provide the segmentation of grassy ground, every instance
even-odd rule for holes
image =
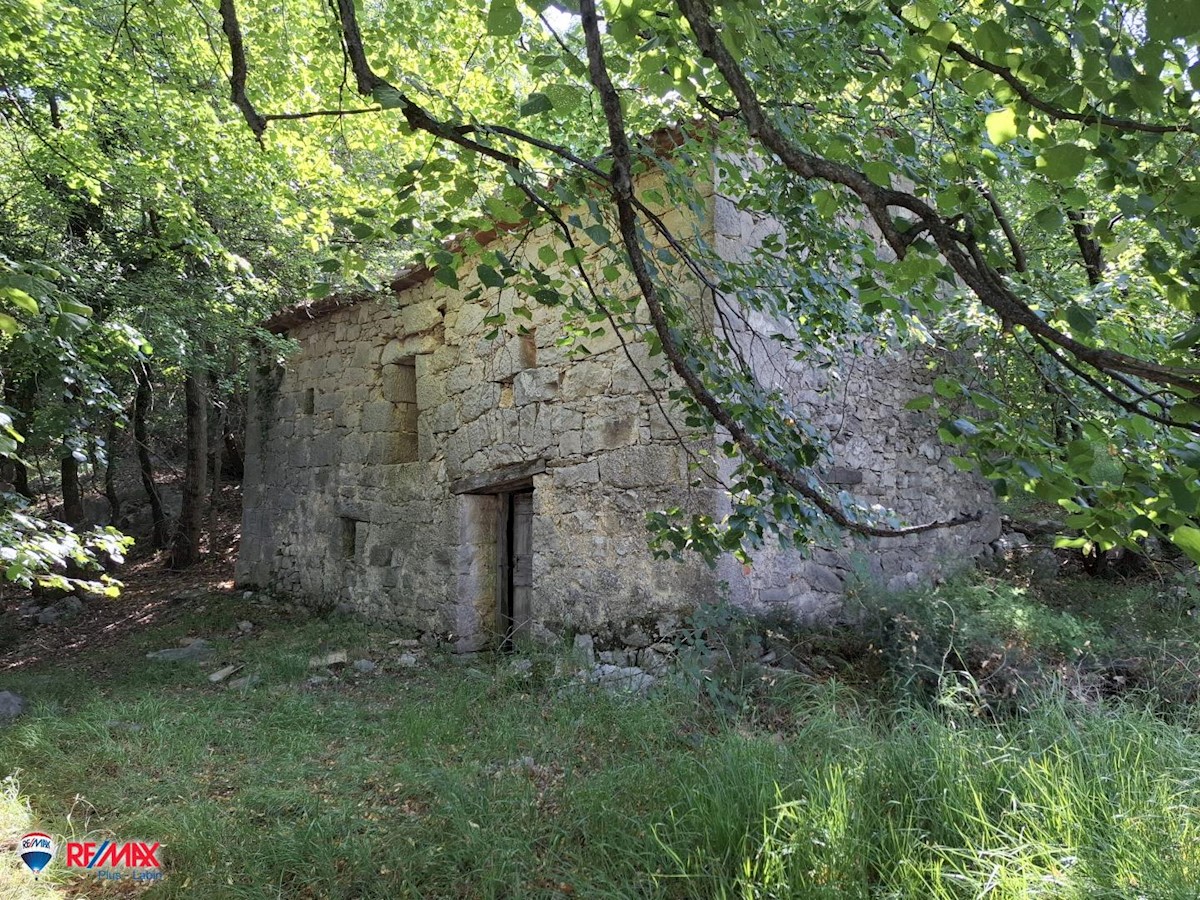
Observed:
[[[1195,898],[1200,882],[1200,743],[1190,710],[1163,718],[1137,698],[1082,704],[1050,689],[1027,713],[990,724],[949,704],[920,708],[837,683],[784,677],[754,685],[755,702],[734,713],[718,714],[681,681],[643,700],[570,687],[559,657],[534,657],[530,672],[513,672],[507,659],[463,664],[433,657],[415,669],[401,668],[391,634],[342,619],[297,620],[246,607],[225,595],[81,657],[80,664],[41,664],[4,675],[2,684],[35,700],[34,711],[0,733],[0,777],[15,776],[0,797],[0,845],[31,826],[69,837],[161,840],[166,878],[146,896],[215,898],[398,897]],[[125,896],[134,888],[65,874],[61,866],[36,885],[7,853],[0,870],[2,900],[43,900],[48,896]],[[380,671],[308,685],[310,654],[337,647],[381,663]],[[190,635],[210,638],[219,658],[205,667],[150,662],[143,655]],[[228,660],[263,678],[247,691],[210,685],[204,675]],[[252,634],[238,638],[237,621],[254,620]]]

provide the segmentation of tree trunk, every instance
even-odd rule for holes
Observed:
[[[133,412],[133,422],[134,438],[142,484],[151,509],[153,527],[152,538],[152,547],[157,550],[166,547],[168,540],[166,519],[161,500],[154,479],[154,473],[148,445],[147,416],[152,397],[152,388],[149,367],[142,362],[134,367],[134,375],[137,386],[135,396]]]
[[[31,377],[16,383],[6,382],[4,390],[4,401],[14,412],[13,426],[28,442],[28,424],[33,411],[36,389],[36,383]],[[16,492],[33,502],[36,498],[29,484],[28,470],[23,461],[15,456],[7,460],[8,474]]]
[[[61,486],[63,502],[63,522],[75,528],[83,523],[85,516],[82,501],[82,493],[79,480],[79,462],[72,453],[68,452],[60,459]]]
[[[209,552],[213,551],[218,535],[218,513],[222,479],[224,436],[227,418],[227,406],[220,396],[219,383],[214,373],[209,375],[211,428],[209,436],[210,456],[210,480],[211,486],[209,500],[208,532]]]
[[[118,461],[117,446],[120,434],[117,422],[115,418],[108,423],[105,441],[106,447],[106,461],[104,481],[104,493],[109,506],[110,513],[109,520],[112,525],[117,526],[121,510],[119,496],[116,485],[116,472]]]
[[[170,566],[175,569],[184,568],[194,564],[200,560],[200,544],[204,521],[204,509],[207,462],[207,407],[204,388],[201,377],[189,372],[184,383],[186,432],[186,457],[181,510],[171,549]]]

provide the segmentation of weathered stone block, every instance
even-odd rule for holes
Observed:
[[[679,483],[682,474],[680,456],[676,447],[665,444],[628,447],[603,454],[599,457],[600,475],[605,484],[620,488],[660,487]]]
[[[428,301],[413,304],[404,308],[401,312],[401,323],[404,333],[408,335],[424,332],[442,323],[442,315],[434,301]]]
[[[460,400],[461,406],[461,421],[465,423],[471,422],[498,406],[500,391],[499,385],[491,382],[476,384],[462,393]]]
[[[386,400],[380,400],[368,403],[364,406],[360,427],[363,432],[370,432],[389,431],[395,429],[396,405]]]
[[[514,396],[516,405],[520,406],[531,402],[552,400],[558,397],[560,388],[559,373],[556,369],[547,367],[526,370],[517,374],[514,379]]]
[[[576,400],[601,396],[608,393],[612,383],[613,371],[609,364],[595,359],[585,359],[567,367],[562,379],[561,395],[564,400]]]
[[[638,438],[639,415],[641,407],[636,398],[604,398],[596,402],[593,412],[585,418],[582,436],[582,452],[587,453],[620,448],[635,443]]]
[[[594,484],[600,481],[600,468],[599,463],[593,460],[574,465],[558,467],[550,471],[555,489],[568,488],[584,484]]]

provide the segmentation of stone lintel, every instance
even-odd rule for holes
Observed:
[[[489,494],[506,492],[528,486],[533,476],[546,473],[546,460],[533,461],[495,468],[485,472],[460,478],[451,483],[450,488],[452,494],[477,493]]]

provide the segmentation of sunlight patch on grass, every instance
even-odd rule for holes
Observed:
[[[0,783],[0,897],[4,900],[50,900],[59,896],[50,886],[48,880],[35,879],[20,859],[15,850],[17,842],[21,836],[32,830],[38,830],[27,801],[21,794],[15,777],[9,773]]]

